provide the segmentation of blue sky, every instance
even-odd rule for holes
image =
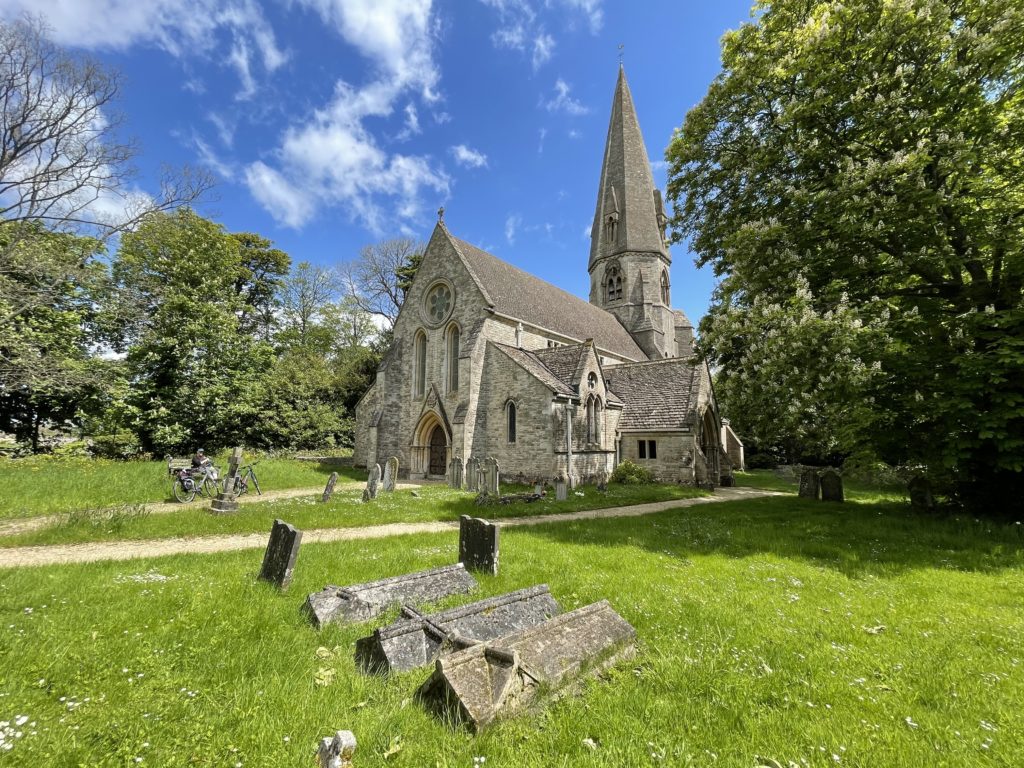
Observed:
[[[719,37],[751,17],[749,0],[222,0],[0,0],[0,14],[7,19],[27,11],[45,16],[58,43],[90,52],[126,76],[121,107],[129,132],[141,143],[139,187],[150,188],[162,165],[200,164],[210,168],[219,179],[214,198],[198,209],[233,231],[253,231],[271,239],[294,258],[330,266],[355,258],[362,246],[399,234],[427,240],[442,204],[451,232],[577,295],[587,297],[589,236],[620,46],[657,184],[664,188],[663,152],[673,132],[720,69]],[[708,268],[697,271],[690,254],[680,245],[673,248],[673,302],[696,322],[704,313],[715,281]]]

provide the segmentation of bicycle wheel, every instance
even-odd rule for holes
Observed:
[[[260,487],[259,487],[257,479],[254,471],[250,472],[250,476],[252,484],[256,491],[257,495],[262,495]]]
[[[176,500],[183,503],[190,502],[195,498],[196,492],[195,486],[190,481],[187,485],[179,476],[175,480],[172,486],[172,492]]]
[[[209,476],[204,478],[201,489],[201,493],[205,496],[212,498],[218,495],[220,491],[219,485],[217,481],[211,477]]]
[[[248,489],[247,479],[243,476],[235,476],[233,489],[236,496],[240,496],[246,493]]]

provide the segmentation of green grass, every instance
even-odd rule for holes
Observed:
[[[774,470],[760,469],[734,473],[737,486],[766,490],[796,493],[798,489],[797,480]],[[857,501],[884,501],[899,502],[904,500],[906,496],[903,488],[892,486],[881,486],[844,477],[844,495],[846,499]]]
[[[135,503],[174,501],[165,461],[133,462],[78,458],[56,458],[40,456],[23,459],[0,459],[0,488],[5,489],[0,496],[0,519],[16,518]],[[303,462],[287,459],[264,459],[255,467],[262,490],[270,490],[323,485],[332,471],[339,468],[312,462]],[[226,456],[217,457],[216,464],[224,471],[227,466]]]
[[[599,492],[592,486],[582,487],[562,502],[556,501],[552,495],[531,503],[521,502],[483,507],[475,505],[473,494],[453,490],[441,485],[427,485],[416,491],[418,498],[408,490],[380,494],[373,503],[361,503],[362,485],[339,488],[328,504],[321,504],[319,496],[240,505],[239,512],[229,515],[211,515],[208,502],[200,506],[188,506],[171,513],[148,515],[138,508],[73,514],[57,525],[15,536],[0,538],[0,547],[112,540],[134,540],[268,531],[275,519],[282,518],[302,530],[330,527],[366,526],[386,523],[456,520],[463,514],[493,518],[540,515],[697,497],[706,494],[695,489],[676,485],[625,486],[611,484],[607,492]],[[518,492],[526,489],[503,485],[503,493]]]
[[[1024,544],[1019,527],[915,516],[906,505],[875,503],[825,505],[786,497],[701,506],[639,518],[541,525],[502,532],[502,570],[498,577],[481,576],[479,598],[545,581],[566,610],[606,597],[638,629],[639,654],[575,695],[501,723],[479,736],[452,729],[425,713],[413,696],[428,669],[385,678],[360,675],[352,661],[353,643],[384,621],[314,631],[298,612],[306,594],[328,583],[351,583],[453,562],[455,533],[303,546],[291,590],[283,595],[255,581],[262,551],[0,571],[0,722],[28,716],[10,752],[0,751],[0,766],[311,766],[314,742],[337,729],[352,729],[358,738],[357,767],[485,766],[754,766],[756,755],[805,767],[1018,766],[1024,763],[1024,611]],[[330,686],[317,684],[322,669],[335,671]]]

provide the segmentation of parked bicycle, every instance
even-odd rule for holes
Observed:
[[[174,479],[172,486],[172,492],[176,500],[180,502],[190,502],[194,500],[197,494],[212,498],[219,493],[217,468],[210,463],[198,468],[187,467],[171,469]]]
[[[234,492],[236,496],[243,495],[249,491],[250,485],[254,488],[257,495],[262,495],[254,468],[254,466],[260,462],[257,461],[250,464],[240,467],[236,476],[234,486]]]

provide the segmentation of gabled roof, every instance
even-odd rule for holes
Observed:
[[[646,360],[647,356],[614,315],[586,301],[505,262],[472,245],[449,234],[450,240],[476,282],[484,298],[496,312],[580,342],[591,337],[599,349],[629,360]]]
[[[557,394],[569,396],[576,395],[575,391],[538,360],[535,353],[518,348],[494,342],[489,342],[509,357],[553,392]]]
[[[586,344],[579,344],[536,350],[532,353],[556,376],[570,387],[575,387],[578,383],[576,376],[583,356],[586,352]]]
[[[694,426],[695,420],[695,411],[700,384],[699,368],[681,357],[658,361],[619,365],[604,371],[609,385],[625,404],[619,430],[642,430],[677,429]]]

